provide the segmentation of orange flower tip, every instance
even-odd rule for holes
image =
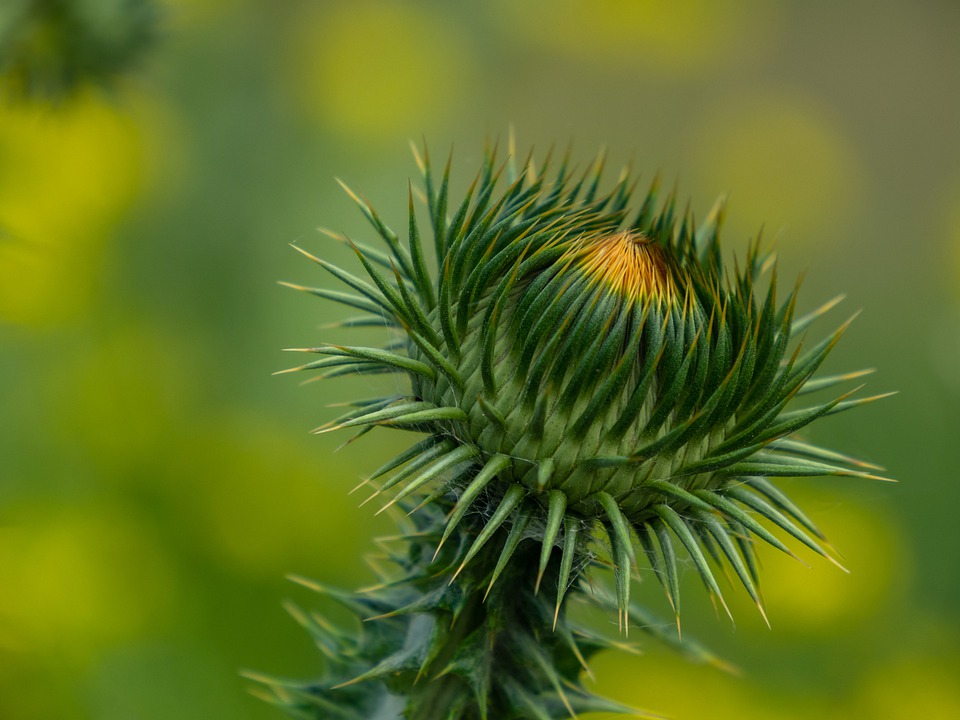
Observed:
[[[586,238],[577,243],[572,251],[583,270],[597,280],[604,283],[625,299],[634,300],[654,299],[658,301],[675,302],[678,294],[677,288],[663,248],[655,241],[640,232],[623,231],[598,237]]]

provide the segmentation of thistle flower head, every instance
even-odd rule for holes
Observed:
[[[343,323],[387,325],[396,339],[384,348],[326,345],[307,349],[324,357],[294,370],[321,370],[325,376],[392,372],[409,377],[409,392],[366,400],[323,429],[391,427],[421,432],[426,436],[369,478],[381,484],[372,497],[393,491],[387,507],[416,495],[422,505],[444,501],[451,507],[439,545],[445,543],[470,511],[483,513],[484,524],[457,557],[456,576],[502,528],[511,530],[489,582],[495,582],[531,526],[541,547],[539,573],[559,554],[556,608],[578,572],[574,558],[591,537],[606,537],[616,576],[616,599],[623,618],[629,606],[630,578],[640,548],[660,579],[675,610],[679,608],[677,556],[687,553],[710,593],[723,601],[707,557],[727,562],[759,606],[754,542],[758,539],[792,554],[778,536],[788,534],[827,558],[823,535],[772,481],[779,476],[839,475],[869,477],[872,466],[808,443],[796,435],[814,420],[873,400],[843,394],[807,404],[793,402],[802,395],[834,388],[864,373],[814,377],[847,324],[815,343],[796,342],[799,333],[836,303],[796,317],[796,289],[779,298],[772,258],[753,243],[742,265],[725,266],[718,241],[724,206],[719,202],[702,225],[677,210],[674,194],[661,203],[656,181],[634,209],[630,204],[634,182],[625,173],[609,192],[600,192],[603,161],[579,176],[564,159],[553,173],[549,157],[539,172],[528,159],[518,174],[491,151],[465,197],[455,204],[450,197],[449,162],[439,179],[420,155],[436,269],[431,271],[412,194],[405,243],[364,200],[349,191],[387,250],[352,243],[367,277],[362,279],[318,257],[310,257],[350,289],[300,288],[366,313]]]
[[[641,233],[626,231],[621,231],[593,238],[585,238],[574,251],[578,268],[603,283],[626,303],[672,303],[677,291],[672,272],[662,247]]]

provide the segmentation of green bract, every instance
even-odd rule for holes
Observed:
[[[679,613],[678,557],[688,556],[710,593],[724,603],[709,560],[728,564],[759,607],[756,538],[790,553],[771,525],[829,559],[821,532],[772,482],[777,476],[868,476],[872,466],[805,442],[796,434],[815,419],[877,399],[850,399],[851,392],[807,404],[791,402],[802,395],[829,390],[865,373],[813,377],[847,325],[813,344],[793,340],[836,302],[797,318],[795,290],[778,299],[776,278],[761,279],[774,263],[753,244],[741,268],[724,266],[719,243],[722,203],[700,225],[676,212],[674,195],[659,205],[657,185],[631,210],[632,180],[626,173],[610,192],[600,192],[602,159],[583,175],[574,175],[566,160],[552,173],[549,158],[538,172],[528,158],[519,175],[490,152],[464,199],[454,202],[449,195],[449,163],[439,179],[420,156],[436,270],[431,270],[411,192],[407,240],[401,241],[368,204],[348,190],[383,242],[386,250],[352,244],[367,277],[358,277],[318,257],[308,256],[348,287],[347,291],[299,288],[365,312],[343,325],[385,325],[393,334],[385,348],[326,345],[302,350],[324,357],[294,370],[319,370],[327,377],[390,372],[409,378],[409,393],[362,401],[323,430],[385,426],[415,431],[426,436],[369,478],[390,501],[425,517],[414,528],[416,559],[400,560],[408,576],[432,577],[404,603],[377,596],[385,605],[372,615],[438,614],[446,603],[455,626],[458,600],[482,588],[484,596],[508,575],[511,591],[541,609],[507,620],[513,637],[531,637],[544,648],[552,627],[576,658],[582,656],[561,611],[567,591],[586,594],[578,577],[598,557],[589,549],[602,539],[616,575],[612,597],[593,592],[593,601],[614,604],[625,630],[640,612],[630,601],[631,577],[643,555],[661,581],[673,609]],[[542,658],[540,675],[509,692],[491,679],[478,689],[463,671],[465,716],[525,717],[523,692],[553,693],[562,699],[561,717],[577,703],[579,664],[560,670],[553,655]],[[458,651],[433,624],[417,661],[417,676],[456,674]],[[381,679],[403,673],[400,665],[381,672],[358,665],[360,679]],[[404,690],[406,717],[418,717],[416,692]],[[552,599],[548,612],[539,588],[548,577]],[[490,632],[494,607],[474,623]],[[603,641],[579,629],[598,648]]]

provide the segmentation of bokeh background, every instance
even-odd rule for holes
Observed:
[[[333,285],[287,243],[351,264],[344,250],[315,231],[318,224],[362,238],[370,233],[332,178],[339,176],[370,198],[388,221],[403,227],[407,179],[416,175],[407,140],[426,137],[436,158],[455,146],[454,183],[462,190],[479,163],[484,140],[515,128],[521,149],[574,142],[574,156],[585,163],[602,144],[615,170],[628,161],[648,179],[658,169],[702,217],[718,193],[730,192],[727,246],[739,254],[761,225],[779,249],[784,278],[806,271],[802,307],[811,308],[842,291],[848,297],[821,332],[864,309],[830,360],[831,370],[877,367],[867,391],[901,390],[895,398],[819,423],[815,439],[885,465],[899,486],[851,479],[786,481],[845,557],[851,576],[804,552],[810,567],[766,553],[765,592],[773,629],[766,629],[742,593],[732,592],[737,626],[717,616],[687,571],[687,631],[743,670],[739,676],[688,663],[652,645],[642,657],[608,653],[595,662],[598,692],[680,719],[960,718],[960,543],[958,537],[960,441],[960,4],[945,1],[820,3],[780,0],[490,0],[480,3],[372,0],[171,0],[161,3],[157,40],[109,92],[86,87],[55,103],[13,97],[0,105],[0,717],[10,720],[52,718],[269,720],[280,713],[248,694],[242,668],[308,679],[320,662],[305,633],[286,615],[281,601],[315,602],[284,577],[294,572],[351,588],[371,581],[363,557],[390,526],[346,492],[403,441],[383,431],[333,454],[342,439],[307,434],[335,413],[324,406],[363,392],[363,382],[299,385],[295,376],[270,377],[289,362],[279,349],[343,337],[322,329],[340,310],[276,286],[276,280]],[[655,608],[663,606],[655,582],[635,590]]]

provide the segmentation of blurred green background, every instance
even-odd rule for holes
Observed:
[[[332,179],[337,175],[364,193],[393,225],[403,227],[407,178],[416,175],[407,140],[426,137],[436,157],[456,146],[454,176],[461,190],[478,165],[484,139],[515,127],[521,148],[574,141],[574,155],[584,162],[604,143],[613,166],[629,161],[648,180],[658,168],[702,217],[720,192],[732,195],[726,243],[739,254],[761,225],[779,249],[784,279],[808,271],[801,303],[808,309],[842,291],[849,297],[822,332],[864,309],[828,364],[836,371],[876,366],[867,391],[901,390],[893,399],[819,423],[816,440],[885,465],[899,486],[844,479],[786,482],[845,557],[850,577],[802,550],[809,567],[766,553],[765,592],[773,629],[767,631],[743,593],[734,592],[737,627],[717,617],[689,571],[685,628],[743,670],[740,677],[689,664],[653,646],[646,655],[606,654],[596,661],[597,691],[676,718],[960,718],[960,572],[957,512],[960,502],[960,76],[960,5],[946,0],[917,2],[494,0],[482,3],[285,0],[173,0],[161,4],[160,37],[141,65],[110,93],[88,89],[57,105],[18,100],[0,105],[0,717],[9,720],[50,718],[267,720],[280,714],[246,693],[243,668],[305,679],[318,669],[318,653],[280,605],[286,597],[311,605],[313,598],[283,578],[293,572],[352,588],[372,580],[362,558],[391,526],[346,492],[405,441],[383,431],[333,454],[343,438],[306,432],[334,415],[325,405],[364,393],[364,381],[299,386],[295,377],[270,377],[290,361],[278,349],[345,337],[322,329],[340,310],[275,286],[276,279],[333,286],[287,243],[351,264],[348,254],[314,230],[320,224],[362,239],[369,230]],[[634,591],[661,609],[660,590],[650,581]]]

